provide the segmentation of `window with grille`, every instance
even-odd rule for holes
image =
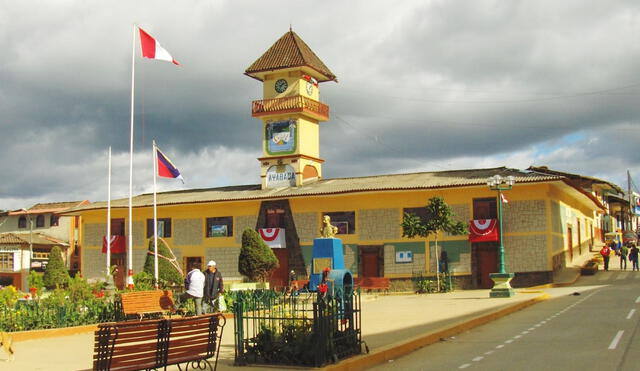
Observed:
[[[225,217],[212,217],[206,219],[207,224],[206,237],[228,237],[233,236],[233,217],[229,216]]]
[[[343,212],[329,212],[321,214],[330,216],[330,223],[339,229],[337,234],[356,234],[355,211],[345,211]]]
[[[157,223],[158,237],[167,238],[171,237],[171,218],[158,218]],[[153,237],[154,234],[153,219],[147,219],[147,238]]]
[[[0,270],[7,271],[13,271],[14,265],[14,253],[8,252],[2,252],[4,253],[0,253]]]

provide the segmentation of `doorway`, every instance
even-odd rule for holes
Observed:
[[[124,289],[125,284],[126,270],[127,259],[126,258],[126,253],[120,252],[114,253],[112,250],[111,257],[111,265],[116,267],[113,278],[114,279],[114,283],[118,289]],[[114,236],[125,236],[125,219],[121,218],[111,219],[111,234]]]
[[[198,268],[198,269],[202,270],[203,258],[204,257],[198,256],[192,256],[188,257],[184,257],[184,272],[189,273],[187,272],[191,271],[192,264],[197,264]]]
[[[271,276],[269,280],[270,288],[274,289],[275,288],[285,287],[288,286],[289,272],[288,256],[288,252],[286,248],[274,248],[272,250],[279,262],[279,267],[272,271]]]
[[[573,259],[573,252],[572,227],[570,226],[568,227],[567,228],[567,239],[568,247],[569,261],[571,262]]]
[[[384,272],[383,261],[383,246],[359,246],[359,277],[382,277]]]
[[[489,275],[498,271],[498,247],[496,243],[475,243],[473,246],[475,253],[477,265],[476,282],[476,287],[483,289],[488,289],[492,288],[494,284]]]

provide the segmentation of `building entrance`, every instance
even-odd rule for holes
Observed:
[[[382,256],[383,246],[359,246],[359,273],[360,277],[381,277],[383,274],[383,254]]]
[[[475,284],[477,288],[486,289],[492,288],[494,284],[489,275],[491,273],[496,273],[498,270],[498,247],[496,243],[473,243],[473,249],[477,268],[475,277]]]

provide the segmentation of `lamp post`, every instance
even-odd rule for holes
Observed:
[[[490,278],[494,281],[494,286],[491,291],[490,297],[513,297],[515,294],[509,283],[514,276],[514,273],[507,273],[505,267],[505,255],[503,239],[502,205],[503,196],[502,191],[511,190],[515,182],[515,178],[512,176],[503,177],[499,175],[496,175],[487,179],[487,184],[490,189],[498,192],[498,212],[499,234],[500,238],[498,262],[498,272],[490,274]]]
[[[23,211],[29,218],[30,230],[29,237],[29,255],[28,272],[30,272],[32,267],[33,255],[33,222],[31,214],[28,210],[27,210],[23,208],[20,210]],[[25,281],[26,285],[27,281]],[[28,286],[27,284],[25,287]]]

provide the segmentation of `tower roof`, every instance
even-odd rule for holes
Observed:
[[[309,47],[294,31],[290,30],[279,39],[260,57],[249,67],[246,69],[245,74],[262,81],[264,78],[264,73],[271,71],[296,67],[308,67],[316,73],[312,74],[317,78],[319,82],[330,81],[337,81],[337,78]]]

